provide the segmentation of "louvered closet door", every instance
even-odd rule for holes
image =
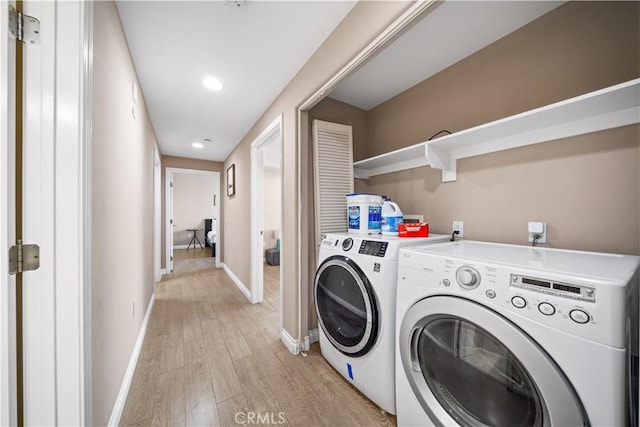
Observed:
[[[347,209],[346,194],[353,192],[352,127],[347,125],[333,123],[317,120],[313,120],[315,198],[316,226],[316,242],[320,242],[323,234],[334,232],[347,232]]]

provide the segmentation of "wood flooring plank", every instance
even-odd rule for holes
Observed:
[[[206,299],[206,295],[203,299],[199,300],[197,306],[196,310],[200,319],[200,322],[203,323],[214,318],[217,318],[217,314],[216,314],[212,305],[209,300]]]
[[[246,337],[246,336],[254,334],[259,333],[259,330],[252,318],[251,313],[251,306],[246,305],[232,314],[234,320],[236,324],[242,335]]]
[[[185,341],[193,340],[200,341],[204,341],[201,325],[201,320],[198,311],[198,302],[194,301],[185,301],[183,304],[183,337]]]
[[[169,372],[184,366],[184,343],[181,335],[173,335],[171,336],[167,335],[162,341],[162,349],[160,353],[159,363],[158,367],[159,373],[164,373]]]
[[[252,355],[247,357],[234,361],[239,380],[242,387],[243,393],[246,397],[250,412],[263,416],[271,416],[276,415],[280,418],[282,414],[286,420],[286,415],[283,407],[275,397],[271,388],[260,373],[261,368],[256,360]],[[287,419],[282,425],[290,425]]]
[[[209,371],[206,361],[202,363],[189,365],[185,369],[185,397],[186,419],[186,425],[191,426],[211,426],[220,424],[218,416],[218,412]]]
[[[329,365],[319,352],[313,351],[308,354],[307,358],[312,366],[312,370],[321,372],[320,379],[328,388],[332,389],[337,397],[343,402],[347,402],[346,409],[358,420],[365,425],[388,426],[395,425],[395,417],[380,408],[360,392],[339,374]]]
[[[155,391],[155,398],[153,410],[153,414],[150,425],[155,426],[185,426],[185,420],[184,375],[184,369],[180,368],[169,372],[164,373],[159,376]]]
[[[304,356],[291,354],[287,349],[277,353],[277,357],[287,366],[296,373],[295,379],[300,385],[301,389],[305,390],[305,398],[315,401],[315,410],[319,411],[319,415],[322,419],[322,425],[340,426],[351,425],[359,425],[359,420],[343,406],[350,404],[350,400],[344,400],[332,389],[331,385],[326,382],[320,380],[320,373],[314,370],[308,360]]]
[[[135,425],[146,420],[150,420],[153,414],[153,408],[154,400],[149,398],[149,390],[154,390],[158,372],[157,361],[153,362],[138,363],[135,371],[125,404],[121,418],[121,425]]]
[[[306,389],[295,381],[293,372],[276,356],[273,345],[266,340],[262,334],[256,334],[246,338],[257,362],[258,374],[269,388],[270,392],[278,403],[288,421],[293,425],[322,425],[323,415],[315,411],[317,407],[314,399],[309,399],[309,395],[305,393]]]
[[[242,389],[231,358],[228,351],[221,327],[218,320],[206,322],[203,326],[205,333],[205,344],[207,359],[207,364],[211,376],[214,393],[217,402],[221,402],[242,393]]]
[[[222,328],[229,353],[233,361],[238,360],[251,355],[251,352],[239,328],[233,318],[233,313],[232,315],[221,318],[220,324]]]
[[[207,350],[204,337],[203,339],[197,340],[185,340],[183,352],[184,352],[184,366],[198,365],[202,364],[206,364],[208,358],[207,354]]]
[[[247,414],[249,410],[247,400],[245,394],[240,394],[217,404],[220,423],[221,426],[247,426]]]

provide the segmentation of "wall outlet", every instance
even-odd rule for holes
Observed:
[[[546,223],[542,222],[528,222],[528,242],[533,243],[535,236],[538,236],[537,243],[543,243],[543,244],[547,242],[546,235]]]
[[[463,229],[463,221],[453,221],[452,226],[452,230],[453,232],[458,231],[458,233],[456,236],[457,238],[461,238],[464,236]]]

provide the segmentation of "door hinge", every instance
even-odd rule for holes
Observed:
[[[38,46],[40,43],[40,21],[36,18],[25,14],[15,9],[12,5],[9,8],[9,29],[12,36],[18,40],[30,46]]]
[[[35,244],[23,244],[21,240],[18,240],[16,245],[11,247],[9,253],[9,274],[13,275],[19,273],[36,270],[39,268],[39,246]]]

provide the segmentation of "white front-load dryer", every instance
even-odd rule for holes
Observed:
[[[327,234],[322,240],[314,283],[314,299],[319,327],[319,339],[322,356],[344,377],[370,399],[389,413],[395,414],[395,314],[398,252],[401,247],[449,240],[447,235],[432,235],[427,238],[402,238],[391,236],[360,236],[344,233],[340,234]]]
[[[397,305],[397,344],[396,367],[397,421],[399,426],[634,426],[637,412],[637,363],[638,257],[464,241],[401,249],[398,274]]]

